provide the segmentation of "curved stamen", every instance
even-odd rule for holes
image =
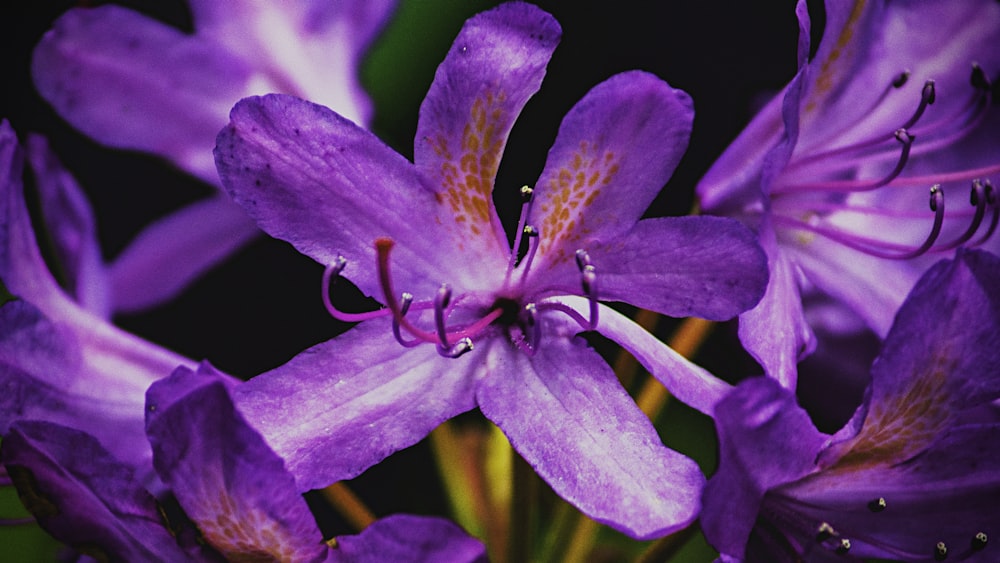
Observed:
[[[395,338],[403,347],[414,347],[422,343],[422,341],[418,339],[407,340],[402,337],[399,320],[394,316],[392,320],[392,330]],[[413,300],[413,295],[408,292],[404,292],[401,296],[401,305],[400,310],[401,316],[405,316],[409,310]]]
[[[935,102],[936,98],[935,80],[927,80],[924,84],[921,93],[921,100],[915,112],[908,121],[901,126],[901,129],[907,129],[913,126],[921,118],[927,107]]]
[[[527,277],[531,267],[539,245],[540,234],[537,228],[528,224],[523,230],[524,235],[528,237],[528,244],[529,246],[527,254],[523,261],[524,265],[524,270],[521,276],[522,284]]]
[[[815,225],[796,219],[781,215],[775,215],[774,220],[779,223],[786,223],[794,228],[811,232],[848,247],[880,258],[891,259],[908,259],[924,254],[932,248],[941,231],[945,214],[945,209],[943,192],[938,184],[930,189],[930,209],[935,212],[934,222],[931,230],[924,242],[918,247],[910,249],[901,245],[893,245],[884,241],[852,235],[833,229]],[[887,248],[903,249],[898,252],[887,250],[880,250],[879,246]]]
[[[395,298],[391,280],[389,256],[394,244],[392,239],[381,237],[375,240],[378,270],[380,284],[386,304],[393,316],[393,320],[408,331],[419,340],[426,342],[438,342],[437,335],[417,328],[406,318],[401,305]]]
[[[505,290],[508,286],[510,277],[517,262],[523,234],[526,228],[526,224],[530,211],[533,198],[533,189],[525,184],[520,190],[520,195],[522,199],[522,206],[510,258],[509,259],[503,285]]]
[[[580,326],[583,331],[591,330],[589,320],[585,318],[576,310],[563,303],[555,301],[543,301],[536,304],[538,314],[545,311],[552,310],[558,311],[567,315]]]
[[[950,250],[956,248],[970,240],[979,228],[985,215],[987,200],[983,183],[978,180],[973,180],[970,196],[970,203],[976,207],[973,219],[964,233],[951,242],[939,247],[939,250]]]
[[[588,298],[590,305],[590,318],[588,330],[595,330],[598,322],[598,310],[596,269],[592,264],[588,253],[582,249],[578,249],[575,256],[578,267],[581,273],[581,283],[584,295]]]
[[[984,182],[985,198],[987,203],[991,208],[992,212],[990,224],[986,231],[973,245],[977,246],[985,242],[992,237],[1000,221],[1000,203],[995,190],[991,182],[988,180]]]
[[[359,322],[385,316],[390,313],[388,310],[382,309],[365,313],[348,313],[336,309],[329,297],[330,289],[333,284],[347,265],[347,260],[342,256],[338,256],[334,263],[326,266],[321,280],[322,298],[325,307],[329,314],[336,319],[345,322]]]
[[[901,153],[893,170],[881,179],[873,181],[869,180],[833,180],[820,182],[796,184],[784,186],[788,189],[781,189],[781,186],[776,186],[772,193],[786,193],[790,191],[832,191],[848,193],[871,191],[887,185],[897,178],[907,164],[915,137],[902,127],[894,132],[894,138],[902,144]]]
[[[435,297],[434,306],[434,313],[435,323],[440,349],[449,350],[451,345],[448,339],[448,332],[445,323],[445,313],[450,303],[452,292],[450,288],[447,284],[442,284]]]

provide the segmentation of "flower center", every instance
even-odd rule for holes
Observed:
[[[973,65],[969,100],[953,105],[953,112],[930,119],[928,109],[939,97],[932,79],[924,83],[917,106],[912,115],[894,130],[848,142],[843,139],[867,128],[864,118],[832,132],[814,144],[825,148],[794,156],[771,188],[771,204],[776,225],[807,234],[805,240],[817,235],[862,252],[885,259],[908,259],[930,252],[948,251],[963,245],[976,246],[993,237],[1000,219],[1000,199],[988,177],[1000,172],[1000,160],[980,167],[918,175],[907,175],[914,158],[957,149],[954,145],[981,126],[991,106],[991,83],[979,65]],[[945,187],[955,183],[970,185],[970,207],[945,208]],[[896,76],[864,115],[872,115],[908,81],[909,73],[903,72]],[[931,215],[913,206],[929,186]],[[858,172],[875,168],[888,171],[870,178],[857,178]]]
[[[540,315],[548,311],[562,312],[586,330],[596,330],[598,319],[597,271],[586,250],[576,250],[576,261],[581,277],[581,293],[589,299],[589,319],[560,301],[527,295],[526,280],[538,247],[539,231],[526,223],[530,213],[533,190],[525,185],[520,191],[523,203],[513,245],[502,285],[490,304],[484,307],[481,298],[462,294],[456,298],[449,284],[442,284],[432,300],[416,301],[410,292],[396,293],[393,286],[390,257],[395,242],[385,236],[375,241],[378,278],[386,308],[363,313],[347,313],[334,308],[329,296],[330,288],[347,265],[347,260],[341,256],[325,269],[322,280],[322,300],[331,316],[345,322],[357,322],[391,316],[393,336],[405,348],[427,343],[435,345],[440,355],[456,359],[472,350],[476,339],[496,330],[504,332],[516,346],[531,356],[538,350]],[[433,329],[423,328],[408,314],[412,311],[433,313]],[[519,260],[519,249],[525,236],[528,247],[523,259]]]

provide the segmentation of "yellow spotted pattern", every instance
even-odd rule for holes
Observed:
[[[893,465],[909,459],[930,445],[931,441],[951,423],[951,407],[946,386],[948,375],[954,366],[940,359],[923,367],[923,372],[917,373],[902,392],[884,401],[873,401],[861,431],[847,446],[847,452],[829,470],[853,471]]]
[[[542,222],[540,226],[541,238],[539,250],[540,255],[547,255],[555,263],[569,260],[575,251],[574,244],[591,232],[586,223],[584,210],[592,204],[619,171],[620,165],[614,153],[610,151],[601,151],[587,141],[582,141],[567,166],[560,169],[552,180],[544,188],[548,197],[541,203]]]
[[[211,507],[214,518],[200,518],[197,523],[204,539],[213,547],[223,554],[228,561],[251,563],[276,561],[291,562],[302,558],[291,546],[296,545],[296,538],[288,537],[272,518],[256,510],[236,506],[228,494],[222,493]]]
[[[488,92],[485,96],[476,99],[470,110],[470,118],[463,131],[460,145],[456,151],[449,147],[448,139],[442,136],[431,140],[432,148],[441,159],[441,173],[442,191],[437,194],[438,202],[449,207],[456,224],[473,236],[479,236],[490,222],[490,206],[493,184],[499,164],[506,126],[504,122],[503,104],[506,98],[505,94]]]
[[[867,0],[857,0],[833,48],[826,59],[822,61],[814,88],[810,95],[810,100],[805,107],[808,114],[814,111],[817,105],[817,100],[829,92],[834,85],[835,66],[848,50],[856,48],[853,41],[858,25],[867,3]]]

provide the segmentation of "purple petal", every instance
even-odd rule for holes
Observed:
[[[28,159],[34,172],[36,185],[41,201],[41,209],[59,263],[68,280],[72,296],[83,308],[105,318],[110,314],[107,280],[92,209],[83,191],[50,150],[45,139],[39,136],[30,136],[27,145]]]
[[[881,352],[872,367],[872,382],[863,425],[857,435],[826,450],[820,462],[824,466],[863,468],[873,464],[902,463],[925,449],[941,433],[962,419],[962,412],[983,405],[1000,397],[1000,379],[996,369],[1000,364],[1000,296],[997,291],[1000,274],[1000,258],[982,251],[960,251],[955,260],[939,262],[921,278],[899,311]]]
[[[25,201],[22,180],[24,158],[14,132],[5,119],[0,125],[0,279],[11,294],[26,299],[47,312],[76,307],[62,291],[48,269],[40,253]]]
[[[640,221],[623,239],[588,251],[596,268],[599,299],[606,301],[620,301],[675,317],[695,316],[715,320],[729,319],[755,305],[764,293],[768,275],[766,257],[756,241],[756,235],[735,220],[704,216],[651,219]]]
[[[765,494],[771,488],[797,479],[815,469],[814,459],[826,437],[816,430],[805,411],[798,407],[792,394],[770,378],[757,377],[746,380],[716,405],[714,414],[720,443],[720,458],[718,470],[705,487],[703,498],[704,507],[700,519],[706,538],[717,550],[734,557],[742,557]]]
[[[630,353],[680,401],[705,414],[711,414],[716,403],[731,390],[731,386],[685,358],[627,317],[611,308],[601,305],[597,330],[603,335],[619,344]],[[583,314],[587,314],[587,303],[585,299],[572,297],[559,299]]]
[[[328,266],[342,255],[349,261],[343,274],[369,295],[383,296],[378,282],[374,247],[376,239],[386,237],[399,241],[391,264],[397,287],[414,294],[418,301],[433,296],[443,280],[465,288],[481,286],[495,287],[498,283],[478,282],[468,277],[492,279],[502,273],[507,259],[495,254],[496,265],[489,265],[489,255],[475,255],[476,262],[488,261],[477,269],[467,268],[461,240],[450,241],[434,222],[439,206],[425,180],[410,163],[372,135],[324,107],[287,96],[273,95],[243,100],[233,108],[230,124],[219,134],[216,155],[221,178],[228,191],[269,234],[293,244],[299,251]]]
[[[438,198],[444,203],[440,216],[443,226],[453,232],[456,240],[466,239],[468,245],[477,245],[482,254],[507,254],[507,239],[493,203],[492,193],[495,177],[508,135],[515,120],[526,102],[539,88],[548,61],[560,38],[561,30],[551,15],[528,3],[508,3],[473,17],[466,22],[436,74],[430,90],[421,107],[415,150],[415,161],[420,171],[433,181]]]
[[[243,208],[235,204],[226,196],[220,195],[194,203],[148,225],[109,266],[115,310],[121,312],[135,311],[154,306],[174,297],[204,273],[253,240],[260,232],[255,222],[249,218]]]
[[[407,349],[394,340],[388,321],[374,320],[362,323],[339,337],[304,351],[285,365],[256,377],[234,390],[234,398],[245,418],[263,434],[273,449],[285,460],[301,491],[327,486],[336,481],[354,477],[392,453],[418,442],[443,421],[474,407],[474,389],[481,367],[481,351],[477,349],[457,359],[442,358],[431,343]]]
[[[540,242],[534,270],[537,276],[548,275],[547,271],[562,268],[574,269],[573,258],[575,251],[596,242],[611,243],[629,231],[670,177],[687,146],[693,119],[693,109],[690,97],[650,74],[634,71],[616,75],[593,88],[565,117],[537,185],[528,223],[540,229]]]
[[[19,420],[45,420],[84,430],[95,436],[121,459],[136,465],[149,459],[149,447],[142,429],[142,397],[146,387],[152,380],[142,373],[122,374],[88,373],[84,363],[85,348],[71,328],[50,322],[35,308],[25,301],[15,300],[0,306],[0,433],[6,432],[11,424]]]
[[[183,169],[212,184],[218,183],[211,151],[216,132],[225,124],[226,113],[234,102],[246,94],[250,71],[244,62],[201,37],[185,35],[180,31],[121,7],[106,5],[91,9],[73,9],[64,14],[36,47],[32,63],[33,78],[40,93],[72,125],[100,142],[114,147],[141,150],[164,156]]]
[[[640,539],[665,535],[684,527],[698,515],[698,498],[705,479],[696,464],[688,458],[663,446],[649,419],[638,408],[602,358],[580,339],[558,335],[562,330],[546,330],[539,351],[532,357],[500,344],[491,347],[487,361],[487,374],[476,393],[481,412],[503,430],[515,449],[558,494],[592,518]]]
[[[481,542],[471,537],[452,522],[438,518],[399,514],[377,520],[358,535],[338,537],[334,560],[355,563],[377,563],[389,560],[420,563],[487,563],[485,548]]]
[[[890,464],[858,471],[824,471],[779,489],[780,496],[794,500],[800,518],[832,522],[842,534],[850,536],[852,555],[907,560],[930,560],[937,542],[945,542],[950,560],[968,554],[974,535],[982,531],[991,540],[1000,534],[1000,524],[993,515],[1000,500],[1000,441],[1000,427],[994,424],[955,427],[943,435],[922,455],[904,464]],[[996,558],[995,546],[988,544],[978,560],[987,561]],[[871,500],[885,499],[886,509],[875,512],[868,507]]]
[[[313,561],[323,557],[327,550],[317,525],[304,499],[298,494],[293,477],[285,470],[283,462],[237,412],[229,395],[228,382],[209,365],[203,364],[196,373],[182,367],[169,377],[153,384],[147,394],[146,427],[153,450],[153,461],[159,475],[170,488],[187,514],[196,524],[207,542],[229,559],[258,558],[265,554],[277,560]]]
[[[37,421],[26,421],[15,424],[4,436],[2,447],[2,459],[25,505],[44,529],[58,539],[83,553],[99,559],[130,561],[182,561],[188,559],[164,524],[155,500],[137,481],[130,467],[117,461],[92,437],[85,433],[55,424]]]
[[[372,111],[371,104],[359,81],[358,71],[364,51],[382,28],[395,5],[395,0],[356,0],[332,2],[322,0],[288,3],[255,2],[242,0],[228,1],[191,1],[192,14],[197,35],[218,45],[219,49],[235,54],[254,70],[255,83],[243,95],[277,92],[298,96],[335,109],[342,115],[362,125],[369,123]]]
[[[794,390],[796,386],[798,360],[812,351],[816,347],[812,331],[806,321],[803,313],[799,287],[799,274],[796,265],[789,260],[784,250],[778,247],[769,221],[765,220],[761,227],[760,242],[769,256],[770,273],[768,286],[763,297],[757,306],[740,316],[739,327],[739,338],[744,347],[763,367],[764,373],[780,382],[786,388]]]

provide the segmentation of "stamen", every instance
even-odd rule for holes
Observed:
[[[973,538],[971,543],[972,549],[976,551],[984,549],[986,547],[988,540],[988,535],[984,532],[978,532]]]
[[[880,246],[884,248],[906,249],[901,245],[893,245],[884,241],[852,235],[832,229],[810,224],[804,221],[781,215],[774,215],[775,222],[788,224],[795,228],[815,233],[853,249],[886,259],[909,259],[923,254],[930,250],[940,234],[945,214],[944,195],[939,185],[934,185],[930,190],[930,209],[935,212],[934,222],[931,230],[925,241],[917,248],[896,252],[878,249]]]
[[[598,322],[598,315],[599,311],[597,295],[597,285],[596,268],[591,264],[589,254],[583,249],[576,250],[576,263],[581,272],[581,283],[584,295],[587,297],[590,303],[590,316],[589,327],[585,330],[595,330]]]
[[[322,298],[324,305],[329,314],[336,319],[345,322],[359,322],[385,316],[391,312],[387,310],[382,309],[365,313],[349,313],[340,311],[334,307],[329,297],[330,289],[333,284],[347,265],[347,260],[342,256],[338,256],[335,262],[327,266],[324,271],[321,282]]]
[[[778,193],[792,191],[830,191],[847,193],[872,191],[887,185],[899,176],[908,162],[915,136],[911,134],[904,128],[895,130],[893,137],[903,146],[895,167],[884,177],[875,181],[867,180],[834,180],[810,183],[794,184],[783,190],[776,187],[771,193]]]
[[[878,513],[884,511],[887,507],[886,501],[884,497],[880,497],[869,502],[867,506],[870,511],[874,513]]]
[[[452,292],[450,288],[447,284],[442,284],[435,297],[434,306],[434,310],[435,324],[440,348],[443,350],[448,350],[452,347],[448,339],[448,334],[445,322],[445,312],[450,303]]]
[[[392,320],[392,328],[395,339],[404,347],[414,347],[422,343],[422,341],[418,339],[407,340],[402,337],[401,333],[399,320],[394,316]],[[401,297],[401,305],[400,309],[401,317],[405,317],[412,303],[414,296],[408,292],[404,292]]]
[[[405,328],[418,339],[425,342],[437,342],[438,340],[435,334],[417,328],[405,318],[405,314],[400,303],[396,301],[391,279],[389,255],[394,245],[394,240],[380,236],[375,242],[377,254],[377,266],[380,284],[386,304],[391,312],[394,322]]]
[[[512,248],[505,275],[503,287],[507,288],[510,278],[514,268],[517,263],[522,239],[522,234],[526,233],[526,222],[531,210],[531,205],[533,198],[533,190],[530,186],[524,185],[520,190],[520,194],[522,201],[522,205],[520,215],[515,234],[515,239]]]
[[[528,237],[528,244],[529,246],[527,254],[523,262],[525,266],[521,278],[522,282],[526,279],[529,272],[539,245],[540,234],[537,228],[528,224],[523,230],[523,234]]]
[[[953,241],[939,248],[941,250],[950,250],[956,248],[970,240],[979,228],[985,215],[985,210],[987,203],[987,199],[982,182],[978,180],[973,180],[970,196],[970,203],[976,207],[975,213],[972,221],[964,233]]]
[[[1000,221],[1000,204],[995,189],[990,181],[986,180],[984,183],[985,197],[986,202],[992,208],[991,220],[989,226],[984,234],[974,244],[975,247],[985,242],[992,237]]]
[[[921,100],[917,109],[910,119],[901,126],[902,129],[907,129],[913,126],[922,116],[928,106],[933,104],[936,99],[935,80],[927,80],[924,85],[921,92]]]
[[[936,561],[942,561],[947,558],[948,550],[946,545],[944,541],[940,541],[935,545],[935,550],[934,557]]]
[[[539,335],[539,330],[537,329],[538,317],[538,309],[535,303],[528,303],[524,308],[525,321],[524,325],[527,333],[527,343],[531,350],[531,355],[538,349]]]

